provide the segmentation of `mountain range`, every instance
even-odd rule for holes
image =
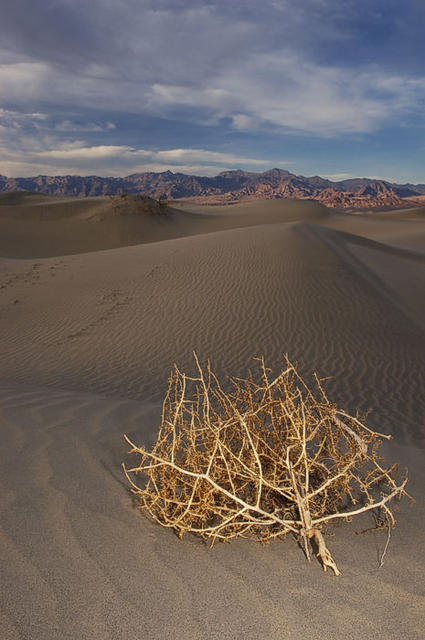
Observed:
[[[361,178],[348,179],[336,182],[316,176],[308,177],[293,174],[287,171],[275,168],[261,173],[257,173],[238,170],[224,171],[213,177],[206,177],[182,174],[169,171],[158,173],[149,172],[133,174],[125,177],[74,176],[40,176],[23,178],[10,178],[0,175],[0,192],[23,190],[59,196],[85,197],[129,193],[142,193],[153,198],[163,200],[189,199],[208,204],[232,203],[251,200],[288,198],[295,199],[313,199],[321,202],[327,206],[340,209],[373,209],[396,208],[421,204],[425,201],[425,184],[399,184],[377,179]]]

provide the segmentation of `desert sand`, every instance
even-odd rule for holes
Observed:
[[[223,207],[174,202],[159,216],[135,206],[119,212],[108,198],[69,199],[26,194],[0,195],[0,419],[2,443],[0,473],[0,637],[4,640],[170,638],[373,639],[423,638],[425,634],[424,562],[425,326],[425,208],[377,213],[337,213],[315,202],[273,200]],[[209,357],[217,374],[245,375],[257,355],[264,355],[269,365],[278,369],[286,352],[305,375],[331,376],[326,385],[329,397],[351,413],[373,409],[367,424],[395,438],[384,447],[386,458],[409,468],[409,490],[417,503],[402,499],[384,567],[377,566],[386,539],[383,532],[355,534],[373,523],[368,515],[336,528],[328,543],[343,575],[324,574],[319,562],[309,563],[291,538],[265,547],[243,540],[209,549],[194,536],[181,540],[135,509],[120,464],[130,461],[122,435],[148,445],[154,441],[169,370],[175,361],[186,372],[193,371],[193,349],[204,363]]]

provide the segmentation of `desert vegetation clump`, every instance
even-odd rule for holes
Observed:
[[[316,376],[313,388],[309,387],[288,358],[277,378],[272,376],[263,359],[259,359],[259,374],[256,379],[251,372],[247,379],[229,379],[230,389],[225,391],[209,364],[203,370],[195,354],[197,376],[187,376],[174,366],[163,405],[162,417],[156,442],[151,450],[135,444],[125,435],[132,452],[140,456],[138,464],[132,468],[122,467],[141,508],[147,511],[160,525],[171,528],[181,537],[190,531],[213,543],[217,541],[227,542],[237,537],[252,538],[264,543],[292,534],[300,544],[309,562],[314,552],[326,570],[329,566],[337,576],[339,571],[323,537],[330,525],[368,511],[374,512],[377,527],[387,526],[387,544],[395,519],[389,502],[405,493],[407,474],[398,482],[396,465],[387,466],[377,452],[382,439],[391,437],[373,431],[364,424],[364,417],[352,416],[340,409],[328,399],[321,380]],[[138,475],[143,475],[144,480],[139,487]]]
[[[161,198],[157,200],[143,194],[130,194],[126,192],[123,192],[118,195],[110,195],[109,198],[112,204],[113,209],[118,215],[123,216],[137,215],[160,216],[166,216],[168,213],[167,201]]]

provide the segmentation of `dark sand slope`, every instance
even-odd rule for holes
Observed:
[[[327,216],[327,208],[314,202],[295,202],[269,201],[265,207],[259,207],[256,202],[232,207],[230,216],[228,207],[188,207],[184,210],[180,203],[175,206],[159,206],[152,200],[142,201],[136,196],[128,196],[124,201],[119,197],[95,197],[82,199],[53,197],[23,192],[0,194],[0,256],[16,258],[39,258],[82,253],[132,245],[213,232],[213,231],[251,226],[262,223],[303,220],[321,220]]]
[[[383,242],[391,246],[395,246],[409,250],[425,253],[425,206],[416,209],[412,209],[351,215],[343,214],[331,216],[331,227]]]
[[[145,244],[87,253],[85,225],[101,228],[106,217],[118,232],[123,218],[107,211],[90,223],[85,218],[93,203],[72,200],[75,255],[52,257],[54,247],[68,240],[51,236],[48,248],[21,230],[16,237],[21,250],[40,259],[13,259],[1,238],[0,253],[10,256],[0,260],[0,424],[4,456],[0,470],[1,540],[0,637],[40,639],[73,638],[286,638],[422,638],[424,634],[423,536],[424,502],[423,446],[425,439],[425,246],[416,241],[425,231],[425,219],[411,213],[377,217],[337,215],[312,202],[265,202],[229,208],[209,207],[173,211],[160,223],[148,216],[138,216],[145,232]],[[286,351],[306,371],[335,376],[328,382],[329,396],[349,410],[374,408],[369,424],[396,436],[386,455],[410,467],[410,489],[417,499],[415,507],[402,501],[386,564],[378,571],[377,558],[386,537],[380,532],[357,537],[354,532],[371,525],[368,518],[337,529],[329,544],[343,573],[339,579],[323,574],[319,564],[308,565],[293,541],[279,542],[266,549],[243,541],[209,551],[193,537],[180,542],[173,534],[134,512],[119,467],[127,452],[121,440],[122,432],[148,444],[154,437],[162,394],[173,362],[190,371],[193,348],[203,360],[210,356],[217,372],[245,373],[255,355],[264,354],[276,367]],[[5,226],[17,228],[12,208],[20,203],[8,204]]]

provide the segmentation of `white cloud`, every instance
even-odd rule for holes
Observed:
[[[374,2],[351,0],[243,0],[123,0],[118,4],[109,0],[41,2],[34,13],[32,0],[5,3],[0,26],[0,103],[4,108],[0,113],[0,172],[25,175],[42,172],[127,172],[153,167],[204,167],[206,172],[236,166],[265,167],[271,163],[240,154],[182,148],[153,152],[126,146],[124,142],[145,147],[141,133],[146,126],[145,117],[162,118],[183,123],[176,128],[181,142],[166,143],[173,122],[164,127],[156,146],[209,146],[193,136],[184,143],[184,132],[194,125],[220,126],[235,143],[251,132],[275,133],[277,150],[282,142],[281,134],[333,137],[371,133],[389,125],[398,128],[424,124],[425,77],[418,62],[410,72],[411,53],[400,67],[400,24],[409,34],[415,26],[408,11],[401,22],[396,15],[379,15]],[[121,137],[119,113],[135,114],[142,122],[137,138]],[[415,48],[417,61],[422,61],[423,33],[407,45]],[[379,36],[375,44],[373,24],[380,35],[385,25],[394,30],[385,43]],[[137,127],[137,118],[131,118],[132,126]],[[255,144],[261,149],[258,135]]]
[[[351,33],[343,17],[355,17],[356,1],[344,2],[344,10],[336,0],[263,1],[260,5],[254,0],[238,2],[184,0],[141,0],[137,3],[124,0],[118,9],[114,3],[94,0],[85,9],[86,20],[81,30],[73,31],[78,25],[82,1],[70,3],[53,3],[57,9],[52,13],[42,8],[33,18],[41,34],[36,43],[25,40],[21,45],[29,51],[27,60],[0,51],[0,58],[8,61],[0,65],[0,96],[7,96],[8,103],[28,111],[28,105],[48,105],[49,112],[71,107],[75,110],[98,109],[121,111],[212,125],[225,122],[240,132],[269,128],[278,133],[305,133],[328,137],[369,132],[422,107],[425,94],[425,79],[396,73],[352,59],[352,65],[325,62],[313,53],[317,41],[346,39],[348,47]],[[15,7],[8,8],[10,28],[4,14],[4,38],[10,38],[14,28],[19,34],[26,23]],[[60,131],[98,131],[99,122],[70,125],[65,118]],[[59,59],[52,55],[50,40],[56,45],[60,37],[64,56]],[[57,27],[51,38],[46,37],[53,24]],[[32,47],[39,53],[31,55]]]
[[[48,119],[48,115],[44,113],[38,112],[29,113],[6,109],[0,108],[0,124],[9,127],[20,128],[24,125],[30,124],[34,124],[46,121]]]
[[[321,174],[321,177],[334,181],[340,181],[358,177],[353,174],[347,173],[333,173],[329,174]]]
[[[54,125],[54,129],[57,131],[67,133],[84,132],[91,133],[109,131],[116,129],[116,125],[114,123],[110,122],[103,123],[89,122],[86,123],[74,122],[70,120],[64,120]]]
[[[171,149],[173,150],[158,151],[153,155],[159,160],[174,162],[189,161],[223,163],[223,162],[232,164],[243,165],[247,164],[252,165],[264,166],[270,164],[268,160],[254,158],[232,154],[205,150],[187,149]]]
[[[259,122],[258,118],[241,113],[236,113],[231,115],[231,119],[233,128],[240,131],[251,131],[259,128]]]
[[[46,88],[49,81],[51,68],[49,64],[36,62],[17,62],[19,63],[0,64],[0,95],[7,96],[8,103],[21,104],[24,102],[27,104],[34,100],[40,100],[42,91]],[[47,96],[47,102],[49,101]]]
[[[425,96],[425,81],[405,77],[383,76],[380,71],[373,67],[361,72],[353,69],[319,66],[285,50],[271,54],[253,54],[235,69],[231,64],[219,74],[208,87],[187,88],[183,86],[154,85],[150,94],[150,103],[166,113],[176,108],[189,105],[215,112],[218,118],[229,117],[235,129],[245,131],[267,126],[284,133],[295,132],[329,136],[372,131],[420,104]]]
[[[145,165],[139,164],[124,171],[118,161],[115,165],[111,162],[107,168],[100,168],[96,169],[96,165],[89,170],[78,164],[62,164],[55,162],[54,164],[44,163],[41,160],[35,164],[31,162],[26,162],[22,160],[16,161],[6,161],[1,166],[0,174],[9,176],[24,177],[31,177],[37,175],[96,175],[112,177],[123,177],[134,173],[153,172],[164,172],[169,170],[175,173],[181,173],[189,175],[208,176],[215,176],[219,173],[231,169],[229,166],[207,165],[202,164],[198,165],[181,165],[175,166],[167,164],[149,163]]]
[[[136,149],[129,146],[119,145],[100,145],[91,147],[75,146],[69,148],[53,149],[45,151],[40,151],[37,155],[41,158],[45,158],[62,160],[66,159],[75,160],[107,158],[117,158],[126,159],[133,164],[137,160],[154,162],[158,161],[167,162],[172,165],[179,165],[186,162],[204,162],[240,164],[246,164],[264,166],[270,164],[266,160],[247,157],[224,153],[205,150],[187,149],[175,149],[156,151],[141,149]]]
[[[264,169],[274,164],[266,160],[206,150],[186,149],[174,149],[155,151],[122,145],[107,145],[85,146],[80,142],[61,143],[62,144],[46,150],[37,149],[27,142],[24,150],[12,150],[0,145],[0,156],[3,160],[0,165],[0,173],[13,176],[30,176],[40,173],[55,175],[74,173],[85,175],[92,174],[122,176],[138,172],[171,170],[175,172],[190,173],[201,175],[215,175],[221,171],[243,166],[247,168]]]
[[[156,47],[150,39],[148,44],[141,45],[149,48],[143,53],[157,71],[155,75],[147,64],[133,74],[92,62],[73,68],[61,68],[46,62],[22,62],[0,65],[0,94],[24,110],[30,105],[50,103],[49,109],[71,108],[78,110],[103,108],[113,111],[125,111],[141,115],[145,114],[212,125],[228,121],[235,130],[242,131],[271,128],[278,133],[306,133],[322,136],[333,136],[369,132],[414,113],[420,113],[425,97],[425,79],[387,72],[372,65],[353,68],[319,64],[290,49],[278,50],[268,53],[252,50],[242,58],[238,53],[231,62],[212,68],[210,58],[202,48],[190,63],[186,60],[188,52],[178,56],[179,68],[174,70],[174,62],[169,58],[156,60]],[[94,131],[106,125],[97,123],[74,125],[64,120],[61,131]]]

